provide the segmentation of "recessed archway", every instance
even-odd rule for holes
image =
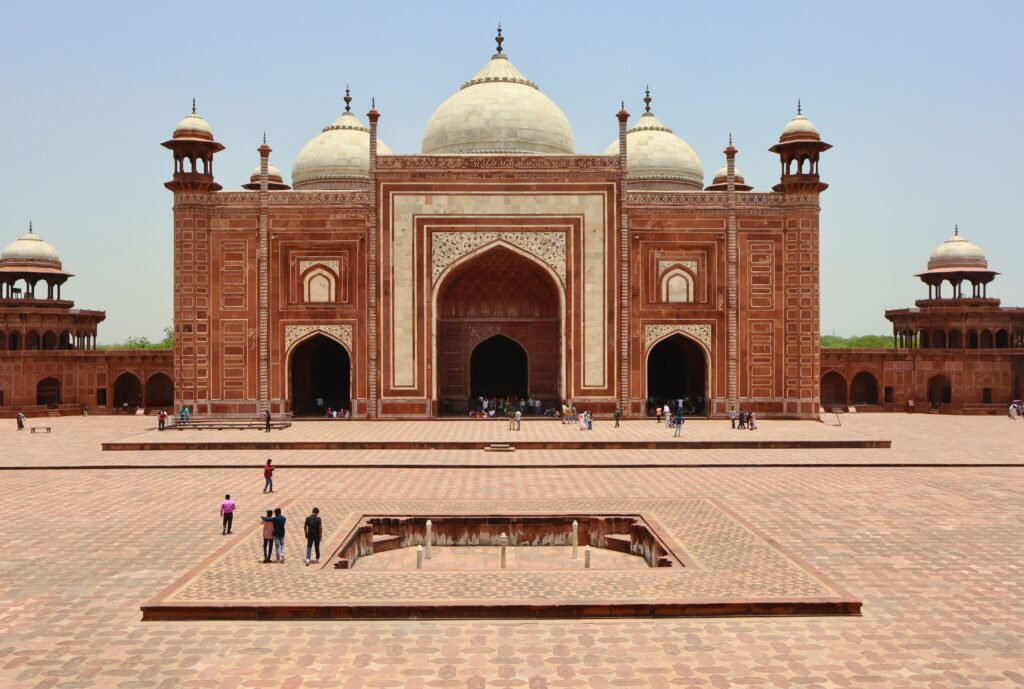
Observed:
[[[952,387],[949,378],[943,375],[936,375],[929,379],[928,384],[928,401],[933,408],[939,408],[945,404],[950,404],[952,401]]]
[[[529,396],[529,364],[526,351],[520,344],[509,338],[499,334],[480,342],[474,349],[470,358],[470,397],[474,399],[480,396],[495,397],[517,396],[523,398]]]
[[[37,399],[36,404],[48,407],[54,407],[60,405],[62,397],[61,390],[61,383],[57,378],[51,377],[47,377],[39,382],[36,387]]]
[[[349,410],[351,402],[351,359],[345,347],[335,340],[321,333],[317,333],[300,342],[291,350],[289,368],[291,410],[298,416],[320,416],[325,414],[327,409],[336,410]]]
[[[142,387],[139,378],[134,374],[130,372],[124,372],[115,379],[113,388],[114,396],[114,404],[115,408],[122,409],[127,405],[130,409],[142,405]]]
[[[485,341],[501,336],[520,348],[526,361],[525,374],[501,383],[518,386],[516,390],[489,390],[493,395],[517,395],[541,400],[546,407],[561,399],[563,392],[562,295],[560,283],[547,267],[532,257],[499,243],[457,263],[443,278],[437,289],[435,303],[435,368],[438,412],[462,414],[471,408],[477,382],[471,357]],[[502,341],[496,340],[479,351],[481,357]],[[519,355],[507,348],[503,356],[512,357],[519,362]]]
[[[854,376],[851,385],[851,401],[853,405],[874,405],[878,404],[878,383],[876,377],[871,373],[867,371],[861,371]]]
[[[829,371],[822,376],[821,381],[821,404],[824,406],[840,406],[845,407],[847,404],[847,386],[846,381],[843,375],[837,371]]]
[[[697,415],[706,413],[708,392],[707,387],[707,377],[708,363],[704,350],[693,340],[677,332],[657,342],[648,352],[646,369],[647,379],[647,400],[649,405],[663,405],[673,401],[677,402],[681,400],[686,414]]]
[[[173,407],[174,402],[173,389],[173,382],[167,374],[159,372],[150,376],[145,385],[145,401],[146,407]]]

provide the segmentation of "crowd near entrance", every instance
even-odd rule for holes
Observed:
[[[290,374],[292,410],[296,416],[326,416],[328,412],[340,412],[338,416],[344,416],[351,412],[351,362],[349,354],[343,345],[323,334],[315,334],[295,347],[290,356]]]
[[[703,415],[707,413],[707,359],[703,349],[690,338],[678,333],[660,341],[650,350],[647,360],[647,399],[649,414],[654,408],[668,404],[673,409],[681,404],[685,415]]]
[[[542,410],[554,409],[562,400],[562,303],[560,286],[556,278],[536,260],[502,245],[496,245],[456,265],[438,287],[436,302],[436,376],[438,395],[437,414],[463,416],[481,412],[484,406],[481,399],[539,401]]]

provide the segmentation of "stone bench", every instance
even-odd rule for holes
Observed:
[[[39,432],[51,433],[51,426],[31,426],[29,432],[33,434]]]

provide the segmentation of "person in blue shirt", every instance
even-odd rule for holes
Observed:
[[[261,517],[262,522],[268,522],[273,523],[274,545],[276,556],[276,562],[280,563],[284,563],[284,547],[285,527],[286,517],[283,516],[281,508],[275,508],[273,517]]]

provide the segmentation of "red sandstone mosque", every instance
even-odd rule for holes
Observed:
[[[565,114],[505,54],[499,29],[496,51],[482,68],[438,107],[425,126],[420,155],[394,154],[381,139],[381,113],[371,105],[364,124],[352,110],[347,88],[344,111],[301,150],[291,168],[291,186],[271,160],[266,140],[259,148],[259,165],[239,191],[225,191],[214,177],[214,156],[225,148],[194,107],[162,145],[173,153],[174,308],[173,399],[196,414],[318,414],[326,407],[349,409],[355,418],[423,418],[466,413],[480,396],[519,395],[553,405],[566,400],[599,413],[642,417],[652,403],[682,398],[695,413],[720,418],[739,406],[767,417],[817,418],[821,406],[902,409],[912,400],[947,411],[989,412],[1020,396],[1024,342],[1023,310],[1002,308],[985,290],[994,276],[979,249],[958,235],[937,249],[921,277],[931,291],[915,308],[885,313],[894,325],[897,350],[819,350],[819,239],[820,154],[831,148],[799,107],[770,150],[779,156],[781,176],[770,192],[754,191],[736,167],[737,150],[729,139],[722,165],[706,187],[702,162],[690,146],[654,114],[649,90],[640,116],[632,119],[623,107],[608,124],[612,143],[602,153],[579,153]],[[4,294],[0,325],[7,351],[0,352],[3,412],[28,403],[118,406],[128,397],[149,405],[154,374],[165,375],[163,353],[103,353],[90,350],[102,312],[75,312],[59,295],[66,277],[55,254],[24,259],[20,248],[0,260]],[[30,233],[7,248],[40,241]],[[40,280],[47,284],[47,300],[35,297]],[[942,283],[954,284],[953,296],[942,297]]]

